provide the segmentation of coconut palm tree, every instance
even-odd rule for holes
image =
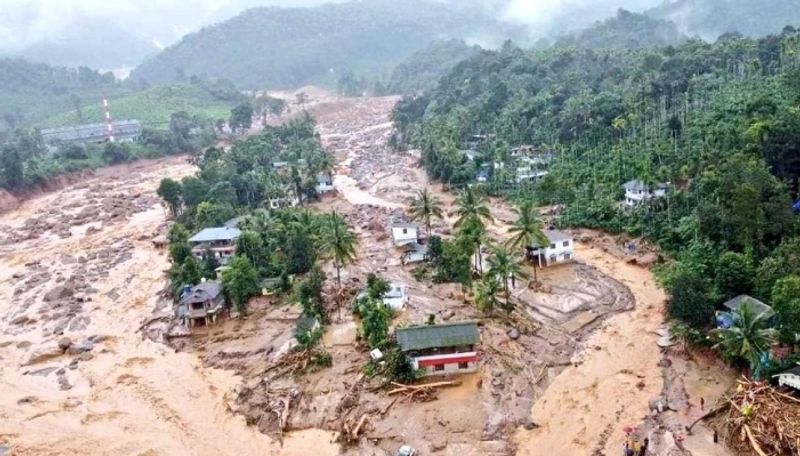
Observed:
[[[496,276],[492,275],[486,275],[481,281],[476,283],[475,288],[475,293],[476,297],[475,301],[477,309],[487,315],[491,316],[495,307],[499,306],[500,303],[497,297],[502,291],[502,287]]]
[[[454,225],[466,239],[472,240],[471,245],[476,252],[475,255],[478,273],[482,274],[482,268],[481,247],[482,241],[485,236],[485,221],[491,222],[493,221],[486,198],[479,194],[471,187],[467,187],[456,199],[458,219]]]
[[[338,297],[341,293],[341,278],[340,274],[341,268],[348,264],[353,262],[356,256],[356,252],[357,238],[350,230],[342,216],[333,210],[329,215],[325,216],[323,220],[321,235],[322,247],[323,252],[332,259],[336,270],[337,285],[338,289],[337,296],[337,305],[341,313]]]
[[[527,274],[524,272],[520,261],[515,258],[507,248],[497,245],[492,248],[492,255],[488,258],[489,270],[489,274],[494,276],[501,280],[503,285],[507,310],[513,309],[510,302],[509,280],[514,284],[517,278],[526,278]]]
[[[717,329],[712,331],[712,337],[719,339],[714,347],[722,350],[725,356],[732,360],[737,360],[747,362],[752,372],[757,372],[762,357],[777,340],[777,330],[769,327],[769,321],[774,315],[774,311],[770,310],[757,314],[755,310],[749,303],[744,302],[736,311],[732,312],[733,319],[731,327],[726,329]]]
[[[457,228],[468,221],[472,220],[487,221],[491,223],[493,220],[488,206],[487,199],[483,196],[479,194],[471,187],[467,187],[464,191],[460,193],[455,202],[458,208],[457,213],[459,218],[453,226]]]
[[[549,240],[544,233],[544,223],[540,217],[538,211],[533,202],[529,200],[525,200],[517,207],[512,210],[518,216],[508,231],[513,235],[507,242],[508,246],[515,249],[525,248],[526,249],[535,244],[541,246],[545,246],[549,244]],[[536,275],[536,266],[534,263],[534,280],[537,280]]]
[[[410,206],[411,219],[415,221],[423,221],[426,227],[429,238],[431,234],[431,217],[442,218],[442,203],[438,198],[430,193],[426,186],[424,189],[420,190]]]

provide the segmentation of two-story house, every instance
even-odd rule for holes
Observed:
[[[193,255],[199,259],[205,259],[206,252],[210,251],[220,263],[226,263],[229,258],[234,255],[236,247],[236,242],[241,233],[239,229],[234,227],[225,226],[204,229],[193,236],[188,241],[191,246]]]
[[[200,323],[208,325],[216,321],[216,318],[224,308],[225,301],[221,284],[215,281],[204,281],[199,284],[185,290],[180,300],[180,306],[186,319],[187,326],[191,327]]]
[[[528,248],[528,258],[536,263],[538,267],[551,266],[555,264],[569,262],[574,260],[574,250],[575,246],[573,236],[568,233],[557,230],[545,230],[543,232],[549,241],[549,245],[541,246],[536,242]]]
[[[633,180],[624,184],[623,186],[625,190],[625,204],[630,207],[637,206],[643,202],[658,198],[665,197],[668,186],[668,183],[657,183],[653,185],[649,185],[640,180]]]

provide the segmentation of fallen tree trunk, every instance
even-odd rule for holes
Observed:
[[[386,394],[392,395],[404,392],[408,392],[440,388],[443,387],[458,386],[462,383],[455,381],[444,381],[432,383],[419,385],[408,385],[394,382],[390,382],[397,387]]]

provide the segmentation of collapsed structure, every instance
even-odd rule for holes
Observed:
[[[200,323],[207,325],[215,322],[217,317],[224,308],[225,300],[222,291],[222,286],[219,282],[203,280],[200,284],[190,287],[186,287],[183,292],[180,301],[178,313],[179,317],[183,317],[186,325],[192,327]]]

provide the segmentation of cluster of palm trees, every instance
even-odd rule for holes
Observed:
[[[490,315],[496,307],[501,307],[509,313],[514,309],[510,290],[515,287],[517,279],[524,279],[528,277],[523,264],[523,259],[512,252],[523,251],[534,244],[545,245],[549,242],[544,233],[544,224],[534,203],[526,200],[514,209],[516,219],[509,228],[511,238],[504,244],[491,243],[487,231],[487,225],[494,222],[488,203],[488,199],[472,187],[468,187],[458,194],[455,202],[457,219],[454,224],[459,245],[470,249],[470,255],[474,260],[474,270],[482,278],[474,285],[476,306],[483,312]],[[442,202],[425,188],[419,192],[409,208],[412,220],[424,222],[429,236],[431,232],[431,219],[442,218]],[[484,246],[488,246],[487,271],[484,271]]]

